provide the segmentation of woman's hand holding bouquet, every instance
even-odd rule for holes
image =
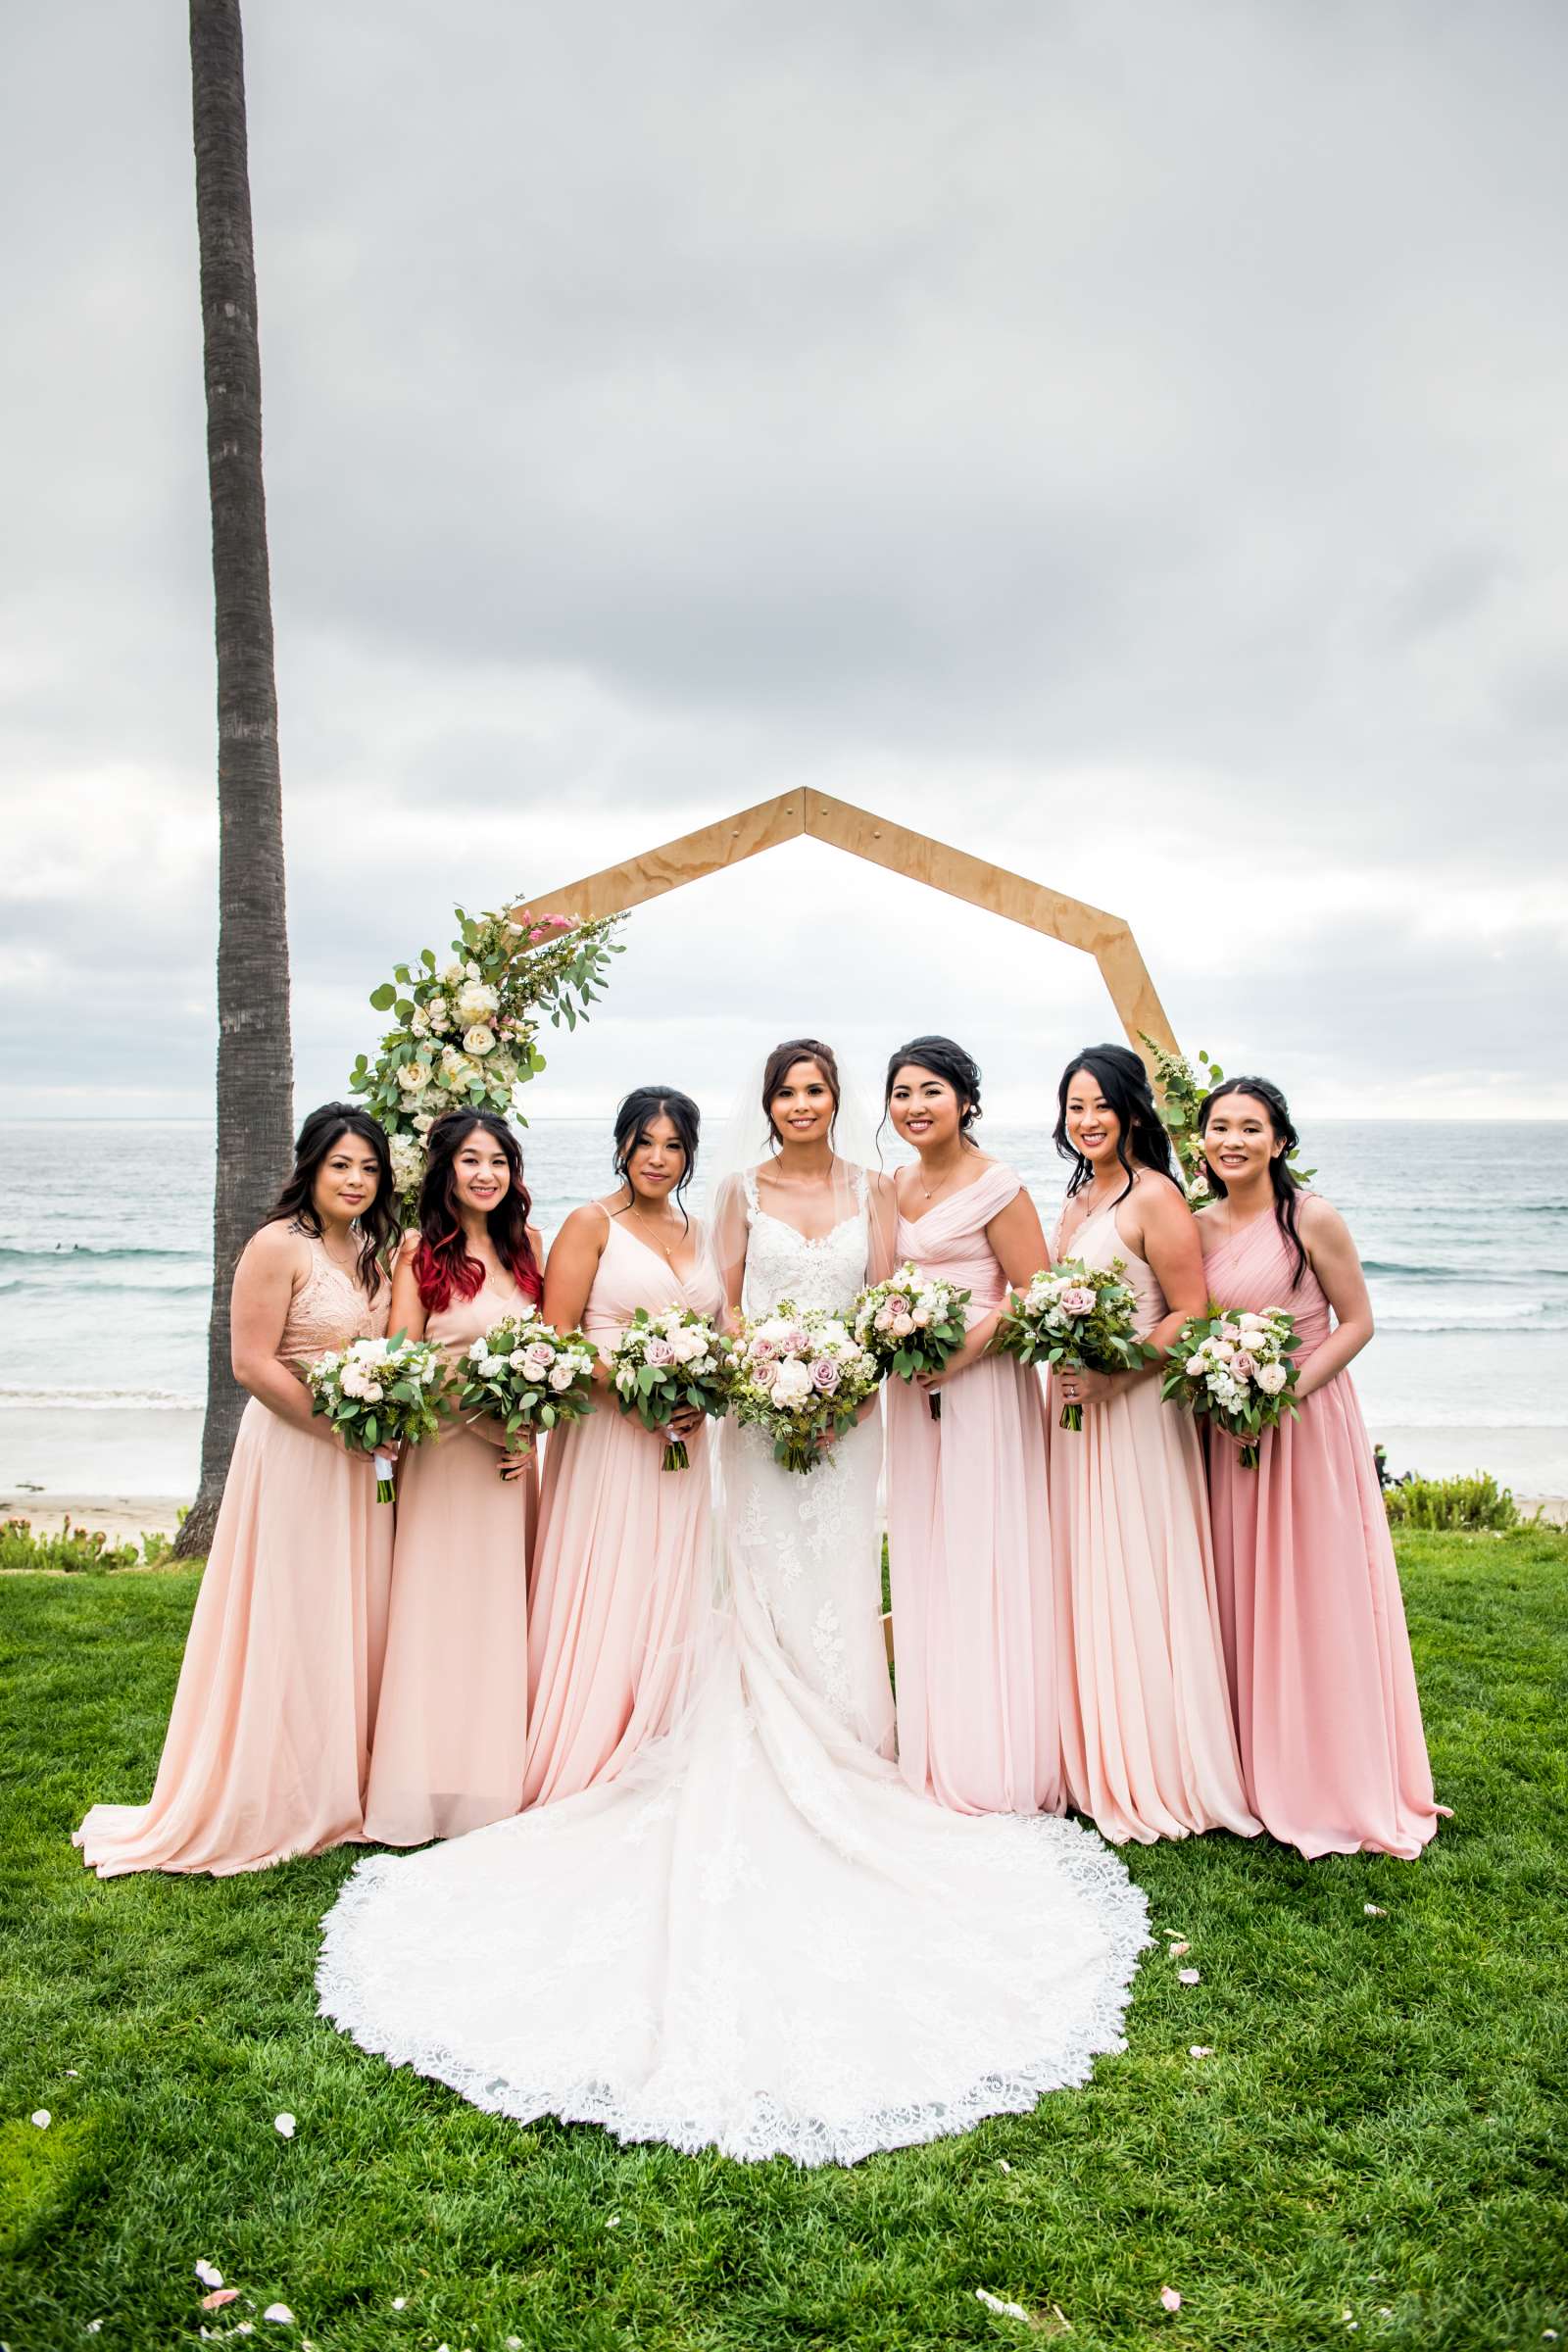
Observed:
[[[882,1376],[895,1375],[911,1383],[924,1375],[939,1374],[963,1347],[966,1334],[964,1310],[972,1295],[936,1277],[923,1276],[911,1262],[906,1262],[887,1281],[863,1291],[854,1303],[852,1328],[857,1342],[872,1356]],[[932,1391],[927,1397],[932,1419],[941,1418],[941,1395]]]
[[[608,1351],[612,1380],[622,1414],[636,1414],[650,1431],[667,1433],[662,1467],[666,1471],[689,1468],[690,1456],[684,1438],[670,1425],[689,1414],[718,1418],[729,1409],[733,1348],[710,1320],[689,1309],[673,1307],[656,1314],[641,1306]]]
[[[1223,1309],[1210,1302],[1207,1313],[1185,1322],[1172,1345],[1161,1397],[1213,1420],[1240,1443],[1240,1467],[1256,1470],[1262,1433],[1286,1417],[1298,1417],[1293,1396],[1297,1378],[1294,1318],[1274,1307],[1257,1312]]]
[[[883,1373],[874,1355],[856,1336],[846,1318],[821,1308],[799,1308],[782,1299],[768,1316],[744,1325],[736,1344],[735,1406],[740,1421],[765,1430],[773,1440],[774,1458],[787,1469],[805,1474],[816,1467],[826,1447],[857,1421],[860,1405],[875,1394]]]
[[[401,1332],[393,1337],[360,1339],[310,1363],[305,1374],[316,1414],[326,1417],[347,1448],[374,1456],[377,1501],[390,1503],[394,1499],[393,1455],[399,1446],[424,1443],[439,1434],[443,1425],[442,1405],[449,1375],[441,1347],[429,1341],[411,1341]]]
[[[1067,1258],[1036,1275],[1025,1292],[1011,1292],[995,1344],[1026,1365],[1044,1363],[1056,1372],[1077,1368],[1110,1374],[1139,1370],[1158,1354],[1136,1335],[1137,1297],[1121,1279],[1126,1262],[1117,1257],[1108,1271]],[[1082,1431],[1082,1404],[1064,1402],[1058,1424],[1066,1430]]]
[[[536,1436],[575,1422],[594,1408],[592,1376],[598,1352],[581,1331],[563,1333],[543,1321],[537,1309],[529,1303],[469,1344],[461,1360],[462,1389],[457,1401],[462,1412],[492,1417],[505,1430],[510,1454],[518,1454]]]

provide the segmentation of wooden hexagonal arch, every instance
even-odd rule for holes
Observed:
[[[626,910],[804,834],[1094,956],[1130,1043],[1147,1058],[1144,1035],[1176,1053],[1176,1040],[1128,923],[1121,918],[914,831],[820,793],[801,787],[527,902],[534,913],[575,914],[587,920]]]

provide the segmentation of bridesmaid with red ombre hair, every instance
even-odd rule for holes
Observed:
[[[1219,1199],[1197,1214],[1209,1290],[1220,1305],[1242,1309],[1281,1308],[1296,1318],[1298,1417],[1262,1434],[1257,1469],[1243,1469],[1236,1441],[1211,1427],[1207,1434],[1210,1503],[1223,1637],[1250,1798],[1271,1836],[1311,1857],[1373,1850],[1413,1860],[1436,1833],[1438,1817],[1397,1572],[1372,1451],[1348,1367],[1373,1336],[1373,1318],[1359,1259],[1345,1222],[1326,1200],[1300,1190],[1288,1164],[1298,1141],[1284,1097],[1267,1079],[1242,1076],[1213,1090],[1198,1114],[1209,1181]]]
[[[538,1494],[532,1450],[508,1453],[499,1425],[456,1421],[436,1442],[410,1450],[399,1473],[390,1623],[365,1817],[366,1838],[400,1847],[454,1837],[514,1813],[520,1801],[527,1729],[526,1576]],[[493,1326],[543,1296],[538,1250],[517,1139],[495,1113],[451,1110],[430,1128],[417,1233],[405,1236],[393,1275],[391,1329],[441,1343],[456,1354]]]

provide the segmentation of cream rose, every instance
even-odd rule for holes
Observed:
[[[463,1042],[466,1053],[472,1056],[482,1056],[492,1052],[496,1043],[495,1033],[487,1026],[481,1023],[470,1027],[466,1031]]]

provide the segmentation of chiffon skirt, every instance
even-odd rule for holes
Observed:
[[[146,1805],[96,1805],[73,1836],[86,1862],[105,1878],[145,1869],[233,1875],[358,1838],[385,1642],[394,1511],[376,1501],[373,1466],[293,1427],[253,1398],[242,1417],[206,1573],[198,1596],[152,1798]]]

